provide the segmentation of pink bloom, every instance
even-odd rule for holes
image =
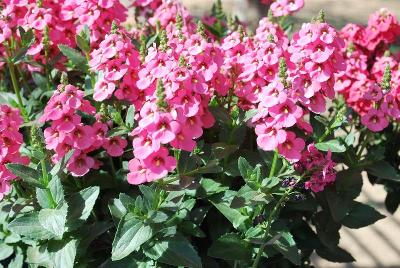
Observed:
[[[266,124],[260,124],[255,127],[255,132],[257,135],[257,143],[260,148],[266,151],[270,151],[275,150],[278,146],[278,145],[284,143],[287,135],[285,130],[280,129],[276,129],[273,125],[274,124],[269,124],[269,126]]]
[[[276,105],[270,108],[269,112],[273,118],[274,117],[279,125],[283,127],[290,127],[296,124],[297,120],[301,117],[302,117],[303,113],[302,109],[298,106],[292,101],[292,100],[288,99],[284,102]]]
[[[82,125],[78,125],[73,131],[71,134],[72,140],[73,138],[74,147],[80,149],[80,150],[84,150],[88,148],[93,144],[94,140],[93,134],[93,130],[91,126]]]
[[[170,142],[175,139],[176,135],[176,133],[178,133],[180,128],[180,124],[176,121],[172,120],[172,119],[171,115],[167,113],[162,113],[158,118],[153,124],[149,126],[149,130],[152,134],[152,139],[162,144],[166,144]]]
[[[373,108],[369,109],[367,113],[361,117],[361,123],[367,127],[370,131],[377,132],[381,131],[387,127],[389,123],[384,114],[382,111]]]
[[[67,165],[67,169],[70,171],[73,176],[83,176],[88,173],[90,169],[94,166],[95,162],[94,159],[81,152],[75,150],[73,158],[71,159]]]
[[[151,173],[149,178],[151,181],[159,179],[165,177],[168,173],[175,169],[177,162],[176,164],[176,159],[173,157],[168,155],[168,151],[165,147],[161,147],[159,151],[153,153],[147,158],[143,160],[143,161],[146,166],[152,173]]]
[[[278,152],[290,161],[296,162],[300,160],[301,156],[301,151],[305,148],[305,144],[304,140],[300,138],[296,138],[296,137],[295,133],[288,131],[286,137],[286,139],[284,143],[278,145]]]
[[[93,98],[97,101],[102,101],[106,99],[110,98],[115,89],[115,84],[111,82],[108,82],[104,80],[99,80],[96,84],[94,90]]]
[[[127,145],[127,140],[118,136],[116,136],[111,138],[106,139],[103,145],[109,155],[113,157],[117,157],[122,155],[124,151],[124,149]]]

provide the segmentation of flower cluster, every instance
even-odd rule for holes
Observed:
[[[335,181],[336,177],[336,172],[334,168],[336,164],[332,161],[331,156],[331,152],[329,152],[325,155],[316,148],[314,144],[309,144],[306,151],[302,155],[300,160],[295,167],[297,171],[307,174],[308,179],[305,183],[305,188],[310,189],[314,192],[318,192],[323,191],[325,187]]]
[[[204,128],[210,128],[214,123],[214,119],[207,107],[215,87],[215,81],[218,76],[222,61],[221,52],[199,34],[192,34],[187,37],[177,36],[178,32],[170,32],[162,31],[160,47],[150,47],[140,72],[137,85],[142,94],[142,105],[137,117],[138,125],[132,132],[134,153],[135,158],[129,162],[129,168],[128,181],[133,184],[138,184],[155,180],[163,177],[176,167],[176,159],[170,155],[166,146],[191,152],[197,144],[194,140],[202,136]]]
[[[270,6],[273,16],[277,17],[286,16],[298,11],[303,8],[304,4],[304,0],[275,0]]]
[[[83,98],[84,92],[72,85],[65,85],[61,84],[56,90],[45,108],[44,113],[40,119],[41,122],[51,122],[51,126],[44,130],[45,141],[47,149],[56,151],[51,160],[55,162],[59,161],[68,151],[74,150],[73,157],[68,161],[67,169],[75,176],[84,176],[91,168],[95,169],[99,167],[101,163],[99,161],[88,154],[102,147],[106,150],[108,154],[115,157],[122,155],[123,151],[127,144],[126,140],[120,137],[106,137],[109,126],[99,120],[92,125],[85,124],[81,115],[82,113],[94,116],[96,111],[89,101]]]
[[[23,138],[22,134],[18,131],[23,121],[21,117],[18,109],[11,108],[6,105],[0,105],[0,201],[10,190],[10,185],[11,181],[17,177],[6,168],[6,164],[11,163],[28,164],[30,160],[26,157],[21,155],[19,151],[20,148],[23,143]]]
[[[35,61],[40,62],[45,64],[56,58],[59,52],[58,45],[63,44],[71,47],[75,47],[75,35],[81,31],[85,25],[89,27],[91,35],[90,40],[93,46],[111,29],[111,24],[113,20],[122,21],[126,21],[126,8],[117,0],[100,1],[92,0],[83,1],[69,0],[55,0],[57,1],[43,0],[39,1],[33,0],[7,0],[1,2],[0,6],[1,10],[1,17],[6,19],[0,19],[0,48],[11,36],[11,32],[17,32],[19,26],[26,30],[33,29],[35,36],[35,43],[27,50],[27,55],[32,57]],[[28,65],[30,71],[40,71],[40,67],[32,65]],[[62,61],[56,62],[57,67],[62,68]],[[18,36],[12,36],[15,38],[21,38]]]
[[[90,66],[93,71],[101,72],[102,76],[95,85],[93,98],[97,101],[102,101],[109,98],[114,95],[118,100],[127,100],[133,103],[139,98],[139,92],[136,86],[138,75],[138,70],[140,62],[138,52],[125,32],[118,32],[118,28],[115,23],[112,33],[106,35],[103,41],[100,41],[99,48],[94,50],[91,54]]]
[[[390,120],[396,121],[400,119],[400,112],[399,107],[400,103],[399,96],[400,91],[398,79],[400,77],[398,57],[390,55],[389,47],[394,41],[400,30],[400,25],[392,13],[385,9],[381,9],[370,16],[367,28],[352,24],[346,25],[341,31],[341,35],[345,40],[347,47],[343,52],[347,67],[345,71],[340,73],[336,76],[335,90],[343,95],[348,105],[354,109],[361,117],[361,123],[374,132],[379,132],[386,128],[389,124]]]
[[[304,140],[296,136],[294,132],[287,130],[295,125],[306,132],[313,132],[311,127],[304,119],[308,112],[321,113],[326,109],[326,97],[332,99],[335,93],[333,89],[335,82],[335,75],[344,70],[345,64],[342,54],[343,42],[336,31],[325,22],[314,22],[303,25],[300,31],[294,35],[292,42],[287,46],[286,38],[280,36],[281,31],[273,27],[269,31],[269,40],[262,42],[257,42],[255,49],[250,48],[245,70],[238,77],[247,79],[252,86],[245,86],[251,90],[242,95],[248,98],[254,96],[253,101],[259,112],[252,120],[255,125],[255,130],[258,137],[257,142],[260,148],[267,151],[276,149],[290,161],[298,161],[301,157],[301,152],[305,146]],[[243,84],[239,83],[239,90]],[[256,33],[266,32],[261,30]],[[261,26],[265,28],[265,23]]]

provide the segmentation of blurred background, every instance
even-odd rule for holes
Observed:
[[[387,217],[371,226],[360,229],[350,229],[343,227],[341,231],[341,235],[340,246],[349,251],[357,261],[353,263],[340,264],[327,262],[315,255],[313,259],[314,266],[318,268],[337,268],[341,267],[346,268],[372,268],[387,267],[400,268],[400,209],[395,215],[391,215],[385,210],[384,201],[386,193],[382,186],[372,186],[369,182],[367,178],[364,178],[364,184],[362,193],[358,199],[374,207]],[[303,9],[294,16],[296,23],[308,22],[314,16],[316,16],[321,8],[325,10],[327,22],[337,27],[342,27],[347,23],[367,24],[368,18],[371,13],[384,7],[389,9],[400,19],[400,0],[305,0],[305,5]],[[256,26],[260,17],[267,15],[266,6],[260,4],[260,0],[222,0],[223,5],[226,12],[233,15],[237,15],[242,21],[246,21],[252,26]],[[201,16],[209,12],[214,1],[212,0],[181,0],[184,4],[191,12],[194,16]],[[133,0],[123,0],[127,4]]]

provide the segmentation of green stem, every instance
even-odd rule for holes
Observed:
[[[17,97],[17,102],[23,117],[24,117],[25,121],[27,121],[27,113],[23,105],[23,103],[21,95],[20,88],[18,84],[18,81],[16,77],[15,68],[14,62],[12,61],[11,54],[9,50],[6,45],[6,51],[8,56],[7,60],[7,64],[9,68],[10,75],[14,91]]]
[[[269,178],[273,177],[275,175],[275,171],[278,158],[278,153],[276,149],[274,152],[274,154],[271,167],[269,175]]]
[[[46,187],[46,193],[47,197],[51,204],[52,209],[53,208],[56,208],[57,204],[54,199],[52,194],[49,188],[48,187],[49,179],[46,166],[45,160],[41,159],[43,160],[40,160],[42,172],[42,177],[43,183]]]
[[[283,205],[283,204],[287,199],[287,198],[292,192],[295,187],[300,181],[302,177],[300,177],[296,182],[294,186],[288,188],[278,201],[274,208],[270,214],[266,222],[265,232],[264,239],[266,239],[267,238],[272,226],[273,221],[276,215],[280,210],[280,209]],[[266,246],[268,241],[267,241],[261,245],[258,251],[254,262],[252,266],[250,267],[254,268],[257,268],[259,264],[262,254]]]

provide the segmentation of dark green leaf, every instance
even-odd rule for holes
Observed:
[[[36,170],[24,165],[10,163],[5,166],[13,173],[13,174],[20,178],[27,183],[33,186],[38,187],[44,189],[45,187],[40,181],[41,175]]]
[[[77,227],[87,220],[90,215],[92,211],[99,194],[100,190],[99,186],[93,186],[82,190],[74,194],[68,198],[69,209],[68,214],[68,225],[72,224],[75,227]]]
[[[62,172],[66,166],[68,162],[72,156],[75,150],[71,150],[63,156],[61,160],[56,163],[50,172],[51,175],[55,176],[60,174],[60,172]]]
[[[248,216],[245,216],[240,213],[237,209],[234,209],[230,208],[228,204],[221,202],[215,202],[212,200],[211,199],[212,204],[232,223],[234,228],[238,228],[240,225],[244,223],[244,221],[248,219]]]
[[[163,241],[158,242],[153,246],[149,248],[145,251],[145,254],[152,259],[162,263],[168,264],[174,266],[181,266],[195,268],[201,268],[202,266],[201,260],[196,251],[193,247],[188,240],[181,236],[177,236],[170,239]]]
[[[241,238],[238,234],[234,233],[230,233],[222,236],[215,241],[211,246],[208,251],[208,255],[212,257],[228,260],[250,260],[252,255],[252,248],[250,244]]]
[[[367,169],[367,172],[381,179],[396,181],[400,182],[400,176],[395,168],[387,162],[382,160],[383,161],[378,161],[371,164],[367,166],[366,171]]]
[[[354,262],[355,260],[351,255],[350,253],[339,247],[335,247],[333,248],[329,248],[317,249],[316,251],[319,256],[327,260],[332,262],[347,263]]]
[[[286,258],[296,265],[300,265],[301,257],[298,249],[291,233],[287,232],[283,232],[282,234],[281,232],[281,236],[273,245],[273,247],[278,251]]]
[[[64,192],[63,187],[60,180],[58,176],[54,176],[51,180],[48,185],[48,188],[51,194],[51,197],[49,194],[46,189],[36,189],[36,196],[38,201],[42,208],[53,208],[53,201],[57,207],[63,204],[65,200],[64,197]]]
[[[381,219],[385,218],[385,216],[381,214],[372,207],[368,205],[360,203],[361,202],[354,201],[354,205],[353,205],[351,210],[347,216],[342,220],[342,224],[350,228],[361,228],[372,224]]]

